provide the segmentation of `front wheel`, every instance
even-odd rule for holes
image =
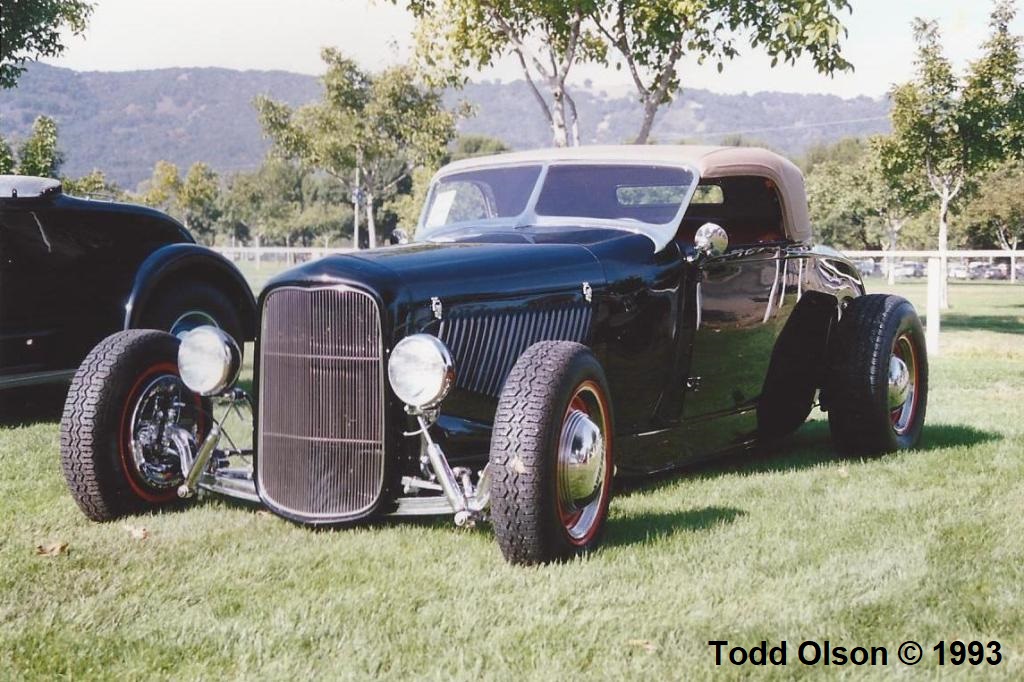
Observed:
[[[168,333],[146,330],[130,330],[107,337],[90,352],[74,376],[67,397],[61,424],[61,462],[68,488],[83,513],[92,520],[104,521],[177,503],[177,487],[183,482],[183,462],[190,462],[196,444],[209,430],[208,403],[185,387],[177,369],[178,339]]]
[[[494,480],[491,493],[492,524],[504,557],[513,564],[535,564],[568,559],[595,548],[600,542],[608,512],[613,472],[613,419],[607,381],[599,362],[586,346],[569,342],[541,342],[530,347],[517,361],[502,389],[492,434],[490,464]]]
[[[912,448],[919,442],[925,418],[928,386],[928,360],[922,326],[912,304],[897,295],[863,295],[852,300],[844,311],[830,349],[829,375],[827,379],[829,423],[835,445],[844,453],[876,454]]]

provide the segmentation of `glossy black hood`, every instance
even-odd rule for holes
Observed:
[[[386,306],[428,302],[435,297],[441,299],[444,305],[501,299],[511,299],[559,291],[580,290],[584,281],[596,288],[604,282],[603,271],[597,259],[587,247],[578,244],[453,242],[449,243],[421,243],[329,256],[284,272],[270,281],[264,291],[287,284],[306,286],[338,284],[351,284],[371,289],[379,295]]]

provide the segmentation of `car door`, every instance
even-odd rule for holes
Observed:
[[[775,246],[756,246],[731,251],[719,257],[710,258],[698,267],[696,293],[697,320],[693,337],[688,384],[690,391],[684,405],[684,421],[743,412],[753,408],[761,391],[777,333],[778,316],[773,314],[778,302],[778,284],[781,266],[780,249]]]

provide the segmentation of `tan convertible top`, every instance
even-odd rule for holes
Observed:
[[[443,168],[440,174],[512,164],[566,162],[581,161],[595,163],[650,163],[688,166],[696,170],[702,178],[716,178],[744,175],[762,176],[771,179],[777,186],[782,203],[784,227],[787,236],[796,241],[808,241],[811,236],[803,174],[790,160],[763,148],[683,145],[631,145],[601,146],[595,145],[567,148],[551,148],[478,157],[457,161]]]

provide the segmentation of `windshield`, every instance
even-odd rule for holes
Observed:
[[[672,237],[696,183],[696,175],[692,170],[679,166],[602,163],[551,163],[547,165],[529,165],[486,168],[442,175],[431,188],[417,232],[417,239],[429,239],[453,228],[468,226],[478,229],[506,229],[511,227],[576,224],[607,224],[648,234],[660,248]]]
[[[428,202],[428,210],[424,213],[423,228],[434,229],[469,222],[476,224],[499,218],[514,218],[524,213],[542,168],[536,165],[488,169],[454,174],[444,177],[434,184]]]

